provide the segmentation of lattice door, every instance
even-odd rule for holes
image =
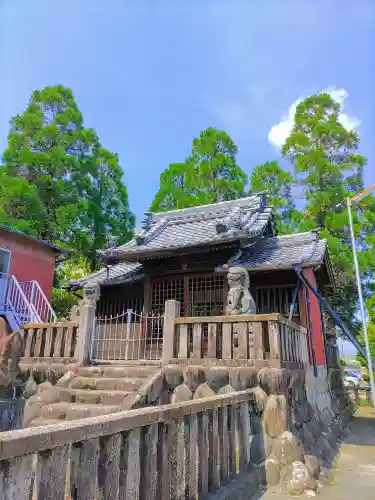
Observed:
[[[226,293],[225,288],[224,276],[218,275],[206,275],[208,276],[189,277],[188,282],[189,310],[189,316],[207,316],[222,315],[224,308],[224,302]]]
[[[172,299],[180,301],[181,309],[181,315],[183,315],[184,301],[184,281],[183,277],[179,277],[175,278],[162,280],[156,280],[152,282],[151,302],[151,306],[152,314],[164,314],[165,302]]]

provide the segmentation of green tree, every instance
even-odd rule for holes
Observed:
[[[151,205],[150,210],[156,212],[214,203],[238,198],[244,196],[246,192],[245,188],[247,180],[246,174],[236,163],[237,148],[233,141],[226,132],[211,127],[201,132],[199,138],[194,139],[190,156],[182,163],[171,164],[160,176],[160,187]]]
[[[296,111],[294,126],[282,149],[283,155],[289,158],[293,166],[297,181],[304,194],[306,201],[305,211],[297,224],[298,229],[302,231],[318,227],[322,229],[321,236],[327,238],[334,266],[337,271],[339,293],[334,302],[338,306],[343,317],[350,323],[354,322],[357,301],[355,291],[351,248],[347,212],[341,204],[345,197],[353,194],[363,187],[362,177],[365,158],[358,153],[359,137],[354,131],[348,131],[339,121],[340,106],[327,93],[309,97],[299,104]],[[356,217],[356,228],[358,236],[358,247],[362,254],[361,260],[368,259],[369,227],[364,227]]]
[[[116,239],[123,242],[130,238],[134,225],[134,217],[129,210],[127,190],[122,181],[122,173],[117,156],[103,148],[94,129],[84,127],[83,118],[70,89],[58,85],[34,91],[25,112],[12,118],[7,147],[4,152],[2,174],[7,183],[0,207],[0,216],[13,227],[19,227],[45,240],[62,243],[74,252],[89,258],[93,266],[96,249],[110,245]],[[18,200],[16,207],[13,202],[14,197]]]
[[[0,166],[0,225],[5,225],[17,230],[25,232],[29,234],[36,235],[38,222],[42,217],[44,212],[43,207],[39,199],[35,186],[30,185],[28,181],[21,178],[14,177],[7,175],[4,168]]]
[[[293,232],[294,221],[298,214],[294,204],[292,190],[295,180],[291,173],[281,168],[277,161],[273,161],[260,165],[254,168],[250,177],[250,193],[258,193],[263,191],[267,191],[267,203],[275,209],[276,213],[276,221],[279,234],[287,234]]]
[[[62,263],[57,266],[54,278],[54,286],[52,292],[52,306],[59,320],[68,319],[73,306],[77,305],[81,297],[73,294],[68,290],[69,282],[72,280],[77,280],[85,277],[89,275],[91,271],[90,266],[87,260],[83,258],[77,259],[70,259]]]
[[[80,173],[80,161],[85,154],[89,154],[91,146],[95,139],[95,132],[91,129],[84,129],[82,115],[79,111],[71,91],[62,86],[46,87],[40,91],[34,91],[25,112],[12,118],[10,131],[8,137],[8,146],[5,150],[3,156],[4,168],[9,176],[26,180],[30,185],[34,186],[39,200],[43,208],[42,216],[35,221],[37,236],[54,241],[59,239],[66,233],[66,227],[72,225],[76,219],[78,210],[79,193],[75,182]]]
[[[375,359],[375,323],[371,321],[368,325],[368,338],[369,342],[370,352],[372,358]],[[362,366],[367,366],[367,359],[363,358],[362,356],[358,354],[357,356],[357,360],[361,363]],[[362,331],[358,338],[359,342],[364,346],[365,345],[365,341],[364,337],[363,330]]]
[[[87,257],[92,269],[96,264],[96,250],[109,247],[118,244],[122,244],[131,239],[134,229],[135,219],[129,208],[127,190],[122,181],[123,172],[119,164],[118,155],[110,152],[97,143],[93,149],[92,154],[82,162],[82,175],[78,183],[80,195],[80,209],[78,213],[79,224],[74,226],[70,230],[71,239],[79,253]],[[80,230],[84,227],[85,231]]]

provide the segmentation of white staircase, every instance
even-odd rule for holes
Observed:
[[[19,331],[22,325],[28,323],[48,323],[56,321],[56,315],[51,305],[40,287],[38,282],[32,281],[18,282],[15,276],[0,273],[0,315],[5,316],[12,331]]]

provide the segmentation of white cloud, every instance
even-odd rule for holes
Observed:
[[[293,128],[296,109],[299,103],[304,99],[298,98],[290,107],[287,116],[283,117],[279,123],[273,126],[269,132],[268,137],[269,142],[278,148],[281,148],[289,134],[290,134]],[[344,109],[344,103],[348,96],[347,90],[330,87],[323,90],[322,93],[328,93],[332,98],[334,100],[340,104],[342,112]],[[338,118],[341,124],[349,131],[357,129],[361,122],[356,117],[350,117],[345,113],[341,112]]]

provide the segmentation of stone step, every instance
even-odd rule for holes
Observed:
[[[118,405],[122,403],[126,396],[132,393],[128,391],[112,390],[101,390],[79,389],[64,388],[59,390],[59,401],[61,402],[84,403],[93,404],[114,405]]]
[[[140,366],[134,365],[136,366],[124,366],[120,367],[110,366],[101,366],[102,372],[104,377],[113,378],[123,377],[124,378],[148,378],[152,376],[156,371],[155,367],[145,366]]]
[[[77,370],[77,375],[84,377],[91,378],[98,378],[102,376],[109,378],[147,378],[154,374],[156,370],[153,366],[136,365],[124,366],[112,366],[102,365],[100,366],[89,366],[79,367]]]
[[[69,405],[69,409],[66,415],[66,420],[73,420],[110,414],[115,413],[119,411],[119,406],[115,405],[100,405],[92,404],[94,405],[86,404],[80,404],[74,403]]]
[[[68,411],[72,403],[64,402],[57,402],[55,403],[47,404],[42,406],[40,410],[40,417],[47,419],[54,419],[65,420]]]
[[[61,420],[59,419],[51,419],[37,418],[33,420],[26,426],[29,427],[42,427],[49,426],[55,424],[61,423]]]
[[[133,392],[138,390],[145,382],[145,378],[113,378],[101,377],[99,378],[78,376],[74,378],[70,384],[69,388],[76,389],[84,389],[114,391],[118,390],[123,391]]]
[[[40,418],[44,419],[66,420],[72,420],[95,416],[103,415],[117,412],[119,407],[116,405],[83,404],[75,403],[66,403],[58,402],[42,406],[40,412]]]

